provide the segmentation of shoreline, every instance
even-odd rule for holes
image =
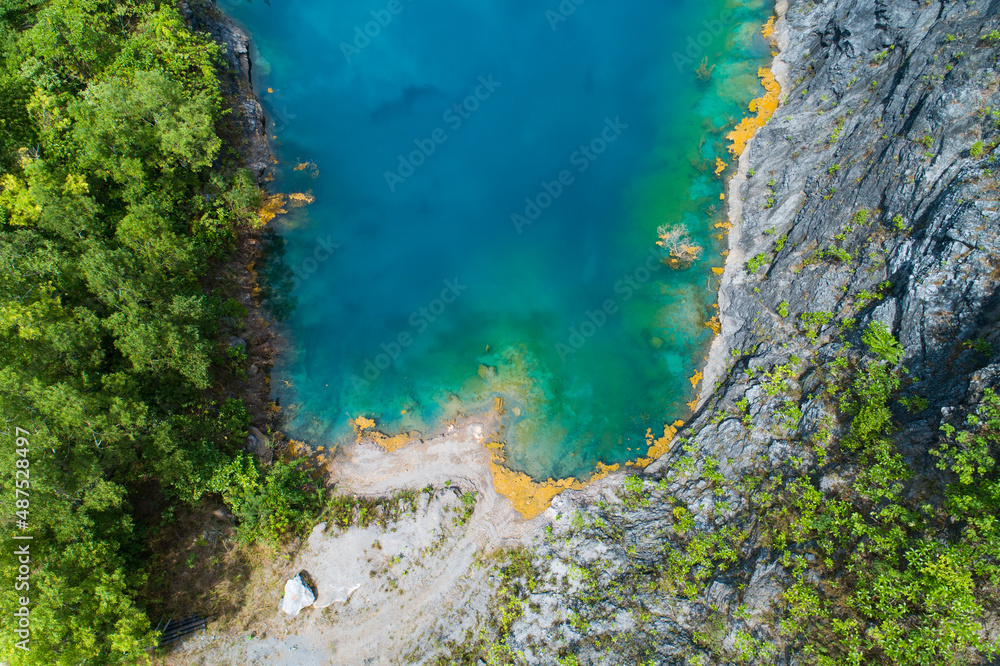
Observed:
[[[741,188],[748,180],[749,154],[757,135],[756,131],[739,156],[736,172],[730,177],[727,187],[728,212],[727,221],[730,226],[727,237],[728,253],[725,258],[724,269],[718,292],[718,314],[721,332],[713,339],[701,371],[703,375],[701,389],[695,400],[696,404],[692,417],[698,413],[716,390],[715,384],[726,375],[730,343],[739,324],[731,314],[729,306],[730,290],[745,273],[744,268],[746,258],[741,250],[743,200],[740,195]],[[774,29],[770,39],[776,51],[769,68],[780,88],[779,103],[789,89],[788,66],[783,57],[788,40],[788,25],[785,17],[789,6],[788,0],[776,0]]]
[[[257,268],[268,247],[268,228],[262,212],[259,226],[240,226],[235,229],[236,239],[234,251],[219,273],[235,282],[228,294],[246,309],[244,317],[228,317],[220,329],[218,344],[242,347],[246,354],[246,376],[222,387],[241,396],[251,417],[248,437],[243,449],[257,456],[265,465],[270,463],[288,438],[279,430],[282,412],[271,393],[270,374],[281,336],[275,331],[277,322],[266,312],[260,297],[261,289]],[[221,93],[231,114],[220,125],[220,137],[237,152],[240,165],[251,172],[261,193],[264,211],[271,196],[266,185],[273,180],[273,168],[277,160],[267,134],[268,119],[254,89],[252,73],[251,38],[243,28],[216,5],[199,0],[183,0],[180,4],[181,13],[192,30],[205,33],[222,48],[219,76]]]

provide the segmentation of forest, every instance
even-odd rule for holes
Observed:
[[[0,0],[0,378],[2,531],[0,660],[13,664],[143,663],[156,636],[142,591],[151,572],[148,542],[176,507],[191,507],[204,497],[223,498],[239,520],[244,541],[277,539],[317,497],[305,476],[286,465],[275,465],[268,476],[254,457],[242,452],[250,417],[242,399],[225,385],[237,355],[218,340],[221,319],[246,315],[242,304],[223,293],[213,275],[231,255],[241,232],[260,224],[261,190],[234,150],[224,145],[217,131],[227,112],[218,77],[225,74],[218,44],[190,30],[173,4],[139,0]],[[20,564],[13,552],[31,543],[27,589],[14,589]],[[23,642],[14,613],[26,603],[30,614],[30,641]],[[140,512],[136,506],[152,497],[159,503]]]

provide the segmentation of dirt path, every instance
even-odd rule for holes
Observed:
[[[484,417],[453,426],[442,436],[412,443],[391,453],[370,442],[354,444],[339,452],[328,468],[339,492],[368,496],[386,496],[403,489],[438,488],[434,494],[422,493],[417,510],[387,527],[353,527],[345,531],[318,527],[291,561],[275,560],[271,574],[262,577],[273,589],[260,590],[264,608],[239,632],[205,633],[176,648],[163,664],[245,665],[264,664],[328,664],[345,665],[419,663],[431,646],[463,638],[466,630],[474,630],[477,616],[485,612],[492,590],[491,567],[477,566],[478,558],[501,547],[518,545],[531,537],[544,518],[523,522],[508,499],[495,492],[489,468],[490,452],[482,445],[490,423]],[[273,584],[295,575],[300,570],[309,571],[319,592],[316,605],[292,619],[279,611],[281,588]],[[476,493],[475,510],[462,525],[462,493]]]

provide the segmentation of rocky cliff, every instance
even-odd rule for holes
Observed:
[[[904,572],[922,562],[912,549],[887,564],[875,558],[824,562],[821,527],[803,526],[806,495],[816,516],[826,507],[866,507],[856,520],[872,520],[866,536],[851,543],[863,556],[876,551],[882,533],[943,527],[920,544],[959,542],[960,521],[946,516],[945,490],[955,477],[940,469],[941,425],[958,425],[999,379],[1000,207],[993,166],[1000,116],[997,57],[1000,1],[794,0],[779,5],[775,36],[781,53],[773,68],[782,87],[782,104],[740,158],[740,172],[731,180],[731,251],[719,297],[722,333],[713,346],[703,402],[665,456],[639,476],[614,478],[555,499],[546,536],[534,549],[535,573],[506,580],[496,621],[506,638],[496,650],[527,663],[769,664],[923,663],[905,641],[938,639],[942,656],[955,646],[966,663],[986,663],[989,652],[974,640],[943,645],[962,630],[931,624],[933,587],[912,586],[897,600],[886,594],[868,610],[851,587],[884,580],[855,570],[857,561]],[[846,444],[858,435],[867,392],[851,370],[899,378],[879,432],[892,433],[878,455]],[[959,575],[979,602],[965,613],[980,640],[996,640],[996,590],[971,565]],[[872,322],[882,322],[902,346],[902,360],[895,370],[873,357]],[[883,469],[882,454],[904,471],[890,483],[874,482],[870,469]],[[885,508],[898,506],[905,518],[884,519]],[[858,489],[861,483],[886,489],[880,497]],[[896,625],[876,618],[899,611]],[[994,441],[981,451],[984,459],[996,454]]]
[[[252,81],[253,66],[250,54],[250,40],[243,30],[236,25],[213,3],[207,0],[183,0],[178,7],[193,30],[206,33],[221,47],[222,68],[220,79],[221,91],[231,111],[220,127],[220,132],[227,145],[236,150],[246,167],[253,171],[262,184],[265,180],[274,158],[267,140],[267,122],[262,108],[254,93]]]

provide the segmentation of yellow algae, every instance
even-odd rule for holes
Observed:
[[[715,174],[718,175],[722,173],[726,168],[728,164],[720,158],[716,156],[715,169]]]
[[[511,470],[494,461],[490,465],[494,486],[497,492],[510,499],[515,508],[521,515],[523,519],[528,520],[537,516],[547,509],[555,496],[567,489],[581,489],[583,484],[571,478],[557,481],[551,479],[541,483],[535,482],[526,474]]]
[[[698,384],[703,378],[703,373],[698,370],[690,379],[693,388],[696,388]]]
[[[678,429],[685,423],[677,419],[672,425],[664,425],[664,433],[662,437],[656,438],[651,429],[648,428],[645,437],[647,445],[647,449],[646,456],[625,464],[635,467],[643,468],[651,464],[660,457],[669,451],[671,443],[676,435]]]
[[[747,142],[751,139],[759,128],[763,127],[779,105],[780,87],[771,71],[765,68],[759,68],[758,75],[766,92],[762,97],[752,100],[749,105],[749,110],[757,115],[744,118],[726,137],[733,143],[728,147],[734,157],[738,157],[745,150]]]
[[[718,315],[715,315],[705,323],[705,326],[713,331],[718,336],[721,332],[721,324]]]
[[[605,478],[620,468],[619,464],[608,465],[599,461],[597,465],[597,470],[593,473],[588,482],[592,483],[601,479]]]
[[[403,433],[392,436],[387,436],[380,432],[376,431],[372,434],[372,438],[375,443],[389,452],[393,452],[403,447],[412,439],[409,433]]]
[[[590,483],[606,477],[620,468],[619,464],[609,465],[599,462],[596,470],[586,482],[571,477],[557,480],[551,478],[542,482],[535,481],[526,474],[509,469],[503,464],[505,460],[504,446],[502,442],[491,441],[483,444],[491,453],[490,469],[496,491],[510,500],[523,519],[528,520],[535,517],[547,509],[555,496],[566,490],[580,490]]]
[[[374,419],[360,416],[352,421],[358,441],[367,438],[387,451],[392,452],[401,448],[416,437],[416,433],[402,433],[390,436],[374,428],[376,423]]]
[[[283,459],[288,462],[292,461],[296,458],[307,456],[311,454],[309,447],[304,442],[295,440],[290,440],[282,452]]]
[[[490,469],[495,490],[510,500],[515,508],[525,520],[536,517],[548,507],[554,497],[566,489],[579,489],[584,485],[572,477],[556,481],[552,479],[542,482],[536,482],[526,474],[512,470],[504,466],[505,456],[503,442],[490,441],[484,445],[491,453]]]
[[[712,267],[712,270],[714,274],[719,275],[723,274],[725,269],[723,268],[725,267]]]
[[[288,194],[289,204],[292,207],[300,207],[311,204],[316,201],[313,195],[306,193],[292,193]]]
[[[720,193],[720,200],[725,200],[725,195],[724,193]]]
[[[304,162],[296,165],[293,169],[295,171],[304,171],[308,170],[310,177],[315,178],[319,178],[319,169],[317,164],[313,162]]]
[[[697,408],[698,402],[699,401],[697,397],[696,396],[693,400],[688,403],[686,403],[690,410],[693,411]]]
[[[774,41],[772,38],[774,31],[775,17],[773,16],[762,26],[761,34],[766,38],[773,43]]]
[[[367,418],[363,416],[358,416],[353,422],[355,428],[359,433],[367,429],[375,427],[375,420]]]
[[[714,226],[714,228],[727,230],[731,229],[733,225],[728,221],[724,220],[724,221],[717,222]]]
[[[264,198],[261,209],[257,212],[262,225],[272,221],[276,215],[288,213],[284,208],[285,202],[285,196],[281,193]]]
[[[496,396],[494,399],[494,410],[499,414],[504,414],[504,399],[500,396]]]

